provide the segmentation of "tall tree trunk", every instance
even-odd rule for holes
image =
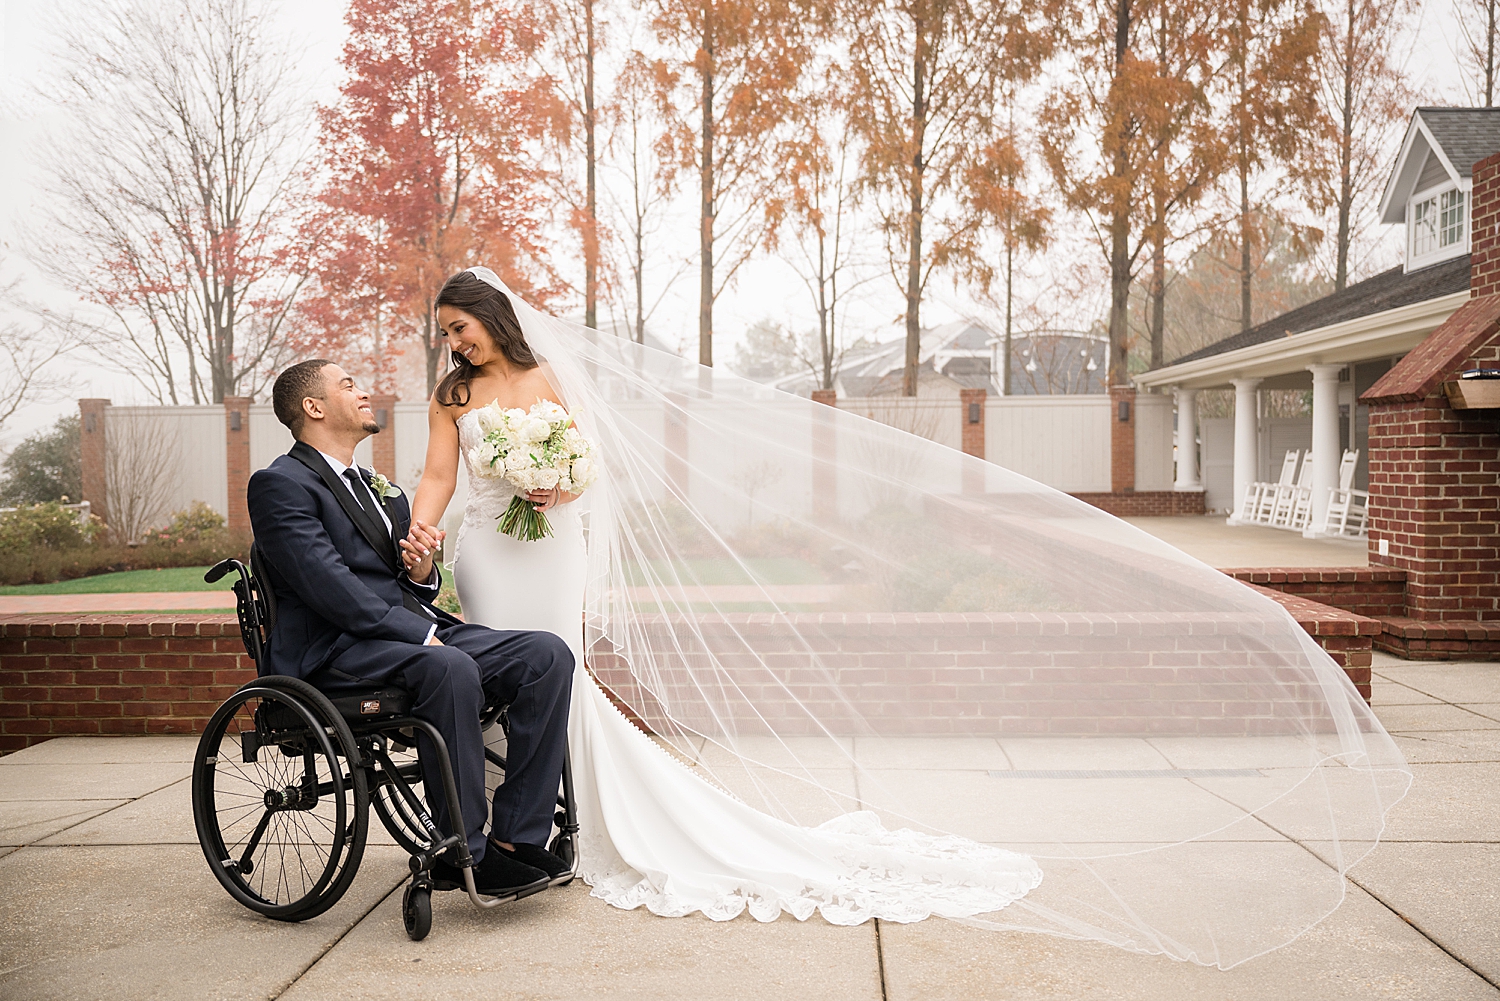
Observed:
[[[1240,202],[1240,330],[1248,330],[1252,325],[1252,250],[1251,213],[1248,182],[1249,167],[1247,153],[1242,147],[1239,164]]]
[[[818,238],[818,305],[821,366],[821,388],[827,390],[833,388],[832,377],[833,337],[831,312],[828,302],[828,287],[831,279],[827,274],[826,236],[821,230],[821,223]]]
[[[1128,379],[1127,344],[1129,294],[1131,282],[1129,251],[1130,223],[1130,193],[1123,189],[1129,166],[1122,123],[1115,124],[1123,133],[1115,138],[1118,145],[1113,158],[1113,175],[1118,182],[1112,204],[1109,226],[1110,238],[1110,306],[1108,332],[1110,343],[1110,356],[1108,368],[1108,383],[1110,387],[1127,385]],[[1128,52],[1131,17],[1131,0],[1117,0],[1116,13],[1115,58],[1116,86],[1122,86],[1119,80],[1120,67]]]
[[[920,347],[920,320],[924,150],[926,117],[925,92],[925,59],[924,18],[914,17],[915,36],[913,70],[912,141],[912,159],[910,181],[910,209],[908,229],[908,266],[906,296],[906,336],[903,381],[903,396],[917,396],[918,366]]]
[[[1486,51],[1485,80],[1485,107],[1494,107],[1495,45],[1497,0],[1487,0],[1486,6],[1487,20]]]
[[[585,262],[585,326],[597,329],[598,220],[597,213],[596,165],[595,52],[594,0],[584,0],[586,45],[584,103],[586,162],[586,193],[587,229],[584,242]]]
[[[712,314],[714,299],[713,259],[714,231],[714,149],[713,88],[714,81],[713,42],[711,20],[712,2],[704,2],[703,30],[702,109],[700,185],[701,189],[699,359],[699,365],[712,366]]]
[[[1150,368],[1154,370],[1161,367],[1164,363],[1165,263],[1165,242],[1166,238],[1165,217],[1166,211],[1164,199],[1159,192],[1155,197],[1153,208],[1155,237],[1152,242],[1152,266],[1149,293]]]
[[[1013,262],[1014,252],[1013,221],[1011,222],[1012,233],[1007,234],[1005,253],[1005,321],[1000,370],[1000,390],[1002,395],[1009,396],[1012,392],[1011,380],[1013,324]]]
[[[435,390],[439,375],[443,367],[442,363],[446,347],[446,341],[440,337],[434,337],[433,320],[435,306],[433,300],[429,299],[424,303],[423,318],[423,342],[425,349],[426,380],[427,394],[430,398]]]
[[[1353,195],[1352,162],[1354,99],[1353,95],[1355,19],[1355,0],[1346,0],[1346,36],[1341,61],[1343,101],[1339,155],[1340,185],[1337,207],[1338,216],[1337,233],[1335,291],[1341,291],[1347,286],[1351,232],[1351,218]]]

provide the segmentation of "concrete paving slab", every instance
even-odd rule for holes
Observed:
[[[1395,681],[1389,679],[1377,673],[1372,673],[1372,684],[1371,705],[1377,709],[1389,705],[1404,705],[1437,704],[1442,700]]]
[[[1437,763],[1442,762],[1500,762],[1500,730],[1428,731],[1393,735],[1394,740],[1409,762]]]
[[[858,737],[854,739],[854,756],[860,767],[871,768],[949,769],[960,768],[1005,769],[1013,766],[997,739],[988,737],[956,736],[952,737]]]
[[[1356,882],[1420,928],[1449,951],[1494,982],[1500,983],[1500,846],[1493,844],[1415,844],[1388,846],[1393,849],[1375,852],[1350,873]]]
[[[1465,707],[1441,703],[1418,705],[1393,705],[1380,707],[1377,715],[1388,731],[1394,733],[1475,729],[1500,729],[1500,722],[1481,713],[1472,711]]]
[[[191,1001],[274,997],[408,875],[402,853],[389,849],[370,849],[346,898],[326,914],[298,925],[267,920],[240,906],[215,882],[197,846],[135,846],[126,848],[25,848],[0,859],[0,997],[45,1001],[111,998],[146,998]]]
[[[115,800],[140,797],[177,781],[191,774],[191,764],[187,762],[144,762],[131,764],[16,764],[0,768],[0,801],[81,800]]]
[[[124,804],[127,800],[103,800],[81,801],[46,800],[42,801],[12,801],[0,802],[0,845],[21,846],[43,839],[88,820]]]
[[[122,764],[180,762],[191,763],[199,738],[191,735],[131,736],[90,737],[86,736],[52,738],[0,758],[0,767],[18,764]]]
[[[1163,754],[1146,739],[1133,737],[1039,737],[1005,737],[1000,742],[1016,770],[1143,770],[1164,769],[1172,767]]]
[[[19,849],[15,846],[5,846],[0,848],[0,859]]]
[[[1387,678],[1449,702],[1460,703],[1500,703],[1500,664],[1464,662],[1420,662],[1406,661],[1396,665],[1382,666],[1378,672]]]
[[[1500,783],[1496,782],[1493,766],[1470,764],[1434,764],[1412,763],[1414,782],[1406,798],[1391,810],[1384,837],[1396,841],[1500,841]]]
[[[876,1001],[881,995],[874,926],[835,927],[816,917],[800,923],[788,917],[764,925],[745,915],[730,922],[714,922],[699,916],[663,919],[644,910],[622,911],[589,896],[586,886],[576,883],[482,913],[456,893],[435,896],[432,934],[420,944],[406,940],[399,916],[399,894],[388,899],[284,994],[281,1001],[327,1001],[331,999],[410,1001],[415,998],[494,997],[515,1001],[592,998],[709,1001],[766,998],[844,1001]]]
[[[1355,888],[1336,914],[1287,947],[1227,971],[1131,953],[1098,943],[1070,941],[1042,935],[985,931],[953,923],[933,920],[910,925],[880,924],[888,1001],[1002,1001],[1237,1001],[1311,999],[1318,1001],[1371,1001],[1375,999],[1462,1001],[1500,998],[1500,992],[1457,963],[1365,893]]]

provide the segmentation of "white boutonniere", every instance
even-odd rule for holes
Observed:
[[[387,477],[377,472],[371,472],[368,483],[378,498],[383,501],[391,497],[398,497],[402,495],[400,489],[390,482]]]

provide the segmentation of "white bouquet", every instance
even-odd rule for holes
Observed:
[[[527,411],[519,408],[503,409],[494,402],[476,412],[483,437],[471,452],[471,466],[486,476],[501,478],[520,491],[500,517],[497,529],[524,541],[535,541],[553,534],[547,519],[525,496],[528,491],[558,489],[566,493],[580,494],[597,479],[592,443],[580,433],[563,407],[551,401],[540,400]]]

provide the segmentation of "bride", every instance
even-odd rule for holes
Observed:
[[[593,444],[602,475],[583,495],[532,492],[554,535],[525,543],[495,530],[512,493],[503,481],[471,474],[453,577],[466,618],[495,628],[555,631],[576,654],[569,737],[581,831],[579,874],[605,902],[669,916],[812,916],[840,924],[946,916],[983,928],[1047,932],[1227,968],[1294,940],[1340,905],[1346,870],[1372,849],[1411,776],[1403,758],[1343,672],[1277,604],[1097,509],[1011,472],[888,425],[918,426],[943,403],[882,404],[882,424],[786,394],[536,311],[487,268],[471,268],[445,283],[436,310],[454,365],[431,399],[428,459],[413,504],[414,523],[438,524],[479,433],[476,408],[551,401],[568,409]]]
[[[583,635],[587,558],[579,497],[556,490],[531,492],[527,498],[548,517],[553,535],[537,541],[522,541],[495,530],[495,522],[514,495],[506,482],[468,471],[468,499],[454,552],[453,579],[466,620],[493,628],[551,631],[570,644],[576,663],[570,719],[570,745],[580,826],[580,876],[607,902],[626,908],[645,906],[659,915],[680,916],[696,911],[723,921],[748,909],[760,920],[773,920],[784,910],[804,919],[816,908],[835,923],[853,924],[875,917],[909,921],[935,913],[955,917],[999,910],[1037,885],[1042,875],[1034,862],[1022,855],[972,844],[970,861],[958,862],[949,843],[920,846],[907,835],[895,837],[858,817],[822,830],[796,827],[760,812],[700,777],[625,718],[587,672]],[[436,299],[437,317],[455,366],[438,385],[429,404],[429,443],[425,468],[413,502],[413,522],[436,526],[454,492],[458,467],[482,438],[475,410],[490,404],[525,409],[542,399],[566,406],[530,347],[506,292],[488,270],[475,268],[450,278]],[[869,867],[887,858],[900,841],[907,845],[906,874],[882,887],[870,881]],[[963,892],[951,885],[957,879],[969,884]]]

